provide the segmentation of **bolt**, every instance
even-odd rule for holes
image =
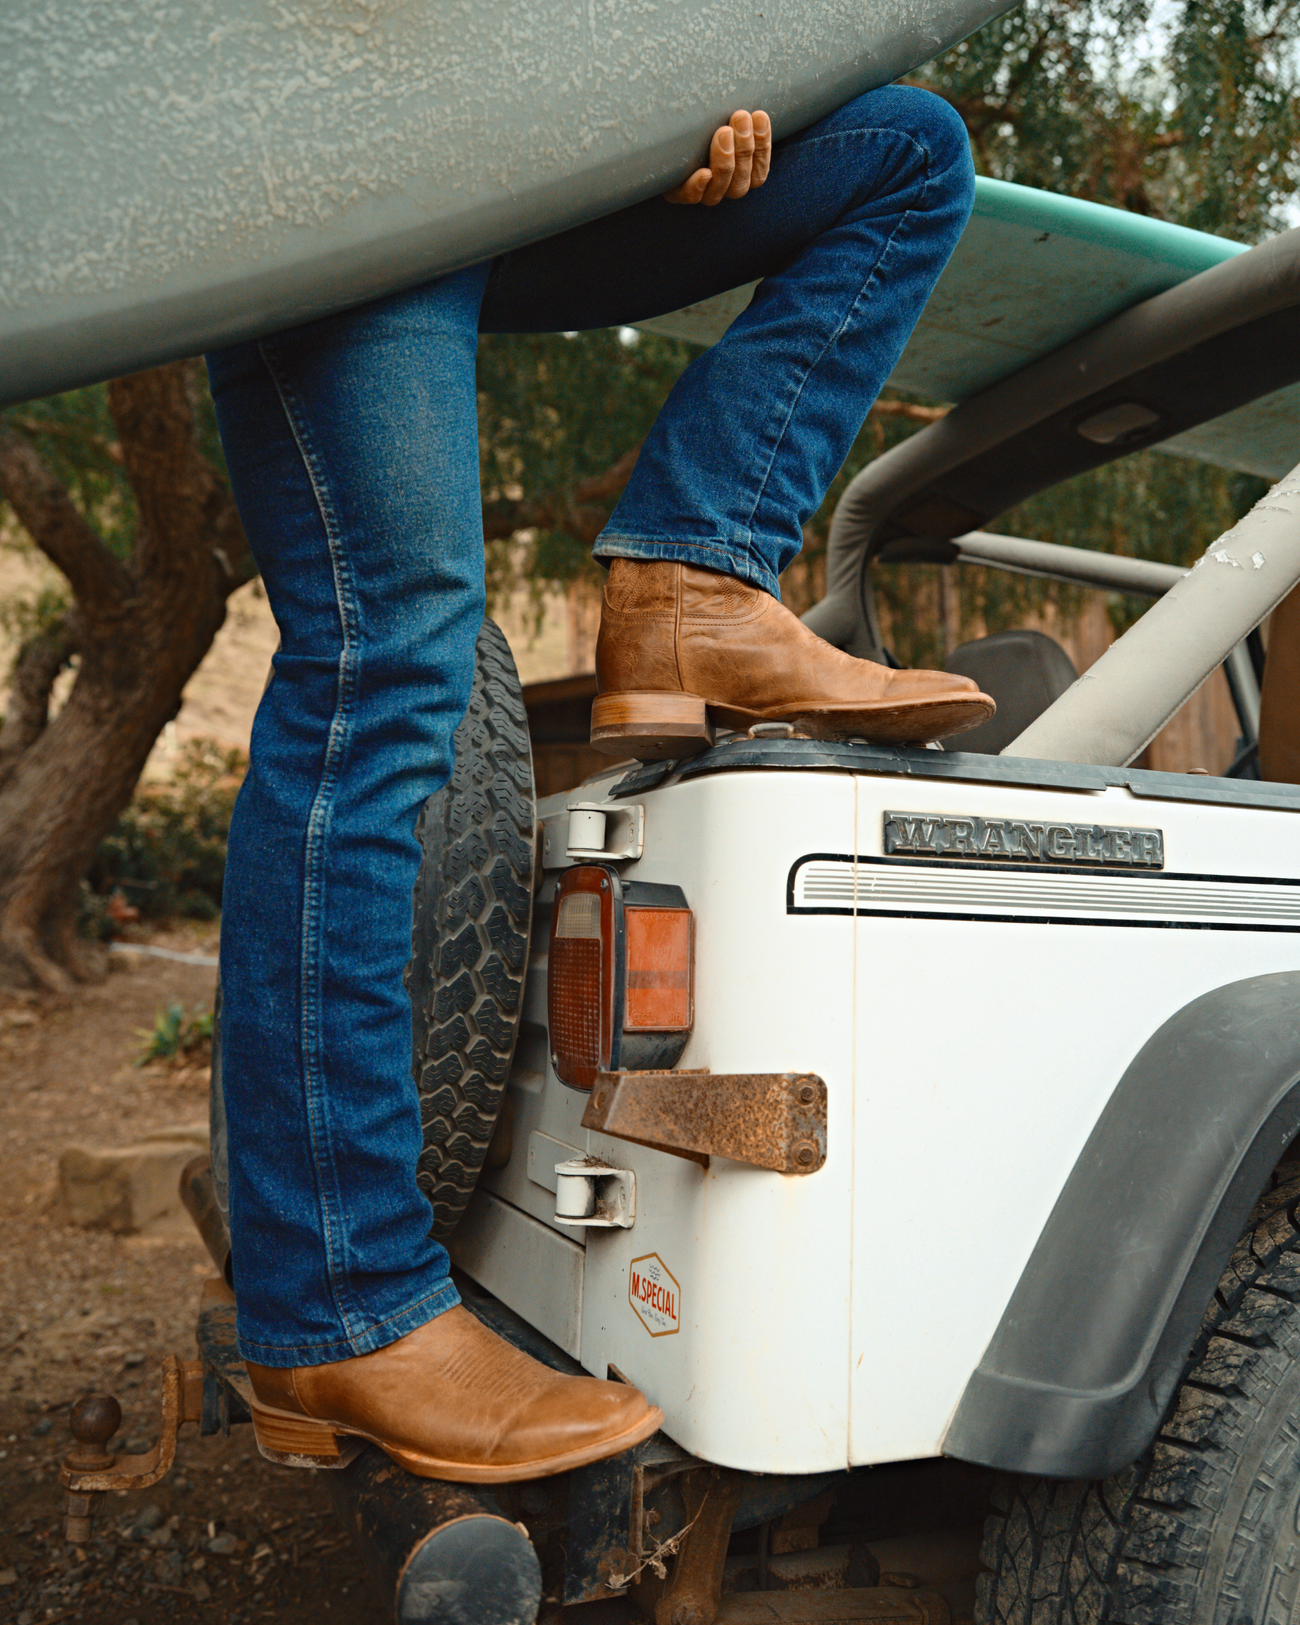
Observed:
[[[674,1607],[671,1617],[671,1625],[706,1625],[707,1616],[702,1606],[696,1602],[688,1601],[681,1601]]]
[[[815,1098],[815,1089],[809,1084],[805,1084],[800,1087],[798,1097],[801,1104],[808,1105],[812,1104]]]
[[[608,883],[607,879],[602,878],[601,883],[601,890],[603,891],[608,889]]]
[[[800,1166],[809,1167],[815,1162],[818,1154],[816,1145],[809,1141],[800,1141],[794,1148],[794,1159]]]

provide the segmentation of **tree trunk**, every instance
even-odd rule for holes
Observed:
[[[30,691],[0,769],[0,981],[61,991],[96,970],[75,932],[78,888],[107,832],[129,801],[160,730],[179,710],[184,686],[204,656],[223,620],[228,592],[249,574],[246,546],[225,484],[196,447],[192,367],[181,362],[110,385],[110,403],[140,517],[132,558],[124,565],[106,549],[24,440],[0,426],[0,487],[35,540],[68,577],[77,600],[74,634],[79,663],[71,695],[52,723],[43,719],[53,652],[29,654]]]

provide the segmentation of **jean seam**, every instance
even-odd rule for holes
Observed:
[[[766,493],[779,451],[810,378],[826,355],[845,333],[867,290],[876,279],[880,268],[901,231],[916,211],[909,208],[899,216],[885,244],[835,330],[828,338],[804,372],[775,438],[747,519],[746,529],[750,537],[754,534],[756,515]],[[922,199],[931,186],[933,156],[925,146],[906,133],[877,129],[835,133],[813,139],[817,142],[836,140],[856,140],[864,136],[888,135],[897,137],[923,156],[926,176],[922,191]]]
[[[346,1341],[355,1339],[354,1323],[361,1318],[343,1300],[353,1295],[341,1286],[338,1256],[342,1250],[342,1274],[347,1272],[346,1237],[335,1216],[331,1196],[337,1194],[337,1174],[328,1155],[325,1093],[320,1063],[321,1019],[321,922],[324,911],[324,851],[332,800],[350,743],[357,678],[355,656],[357,638],[355,592],[319,458],[311,447],[309,431],[288,378],[278,364],[273,340],[263,340],[257,346],[275,388],[308,479],[326,538],[341,630],[336,707],[330,725],[321,775],[308,817],[304,851],[303,927],[299,970],[302,991],[301,1036],[309,1139],[322,1217],[327,1282]],[[334,1191],[326,1193],[325,1163]]]

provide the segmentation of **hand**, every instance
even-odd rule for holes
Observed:
[[[764,184],[770,169],[772,139],[770,119],[764,111],[734,113],[728,123],[715,132],[710,145],[708,167],[700,167],[681,185],[663,195],[669,203],[716,205],[725,198],[741,198],[749,191]]]

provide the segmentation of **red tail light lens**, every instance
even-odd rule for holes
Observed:
[[[563,873],[553,905],[548,964],[548,1013],[552,1063],[562,1082],[589,1090],[599,1071],[671,1068],[680,1056],[693,1024],[693,918],[679,887],[622,882],[614,869],[601,865],[578,865]]]

